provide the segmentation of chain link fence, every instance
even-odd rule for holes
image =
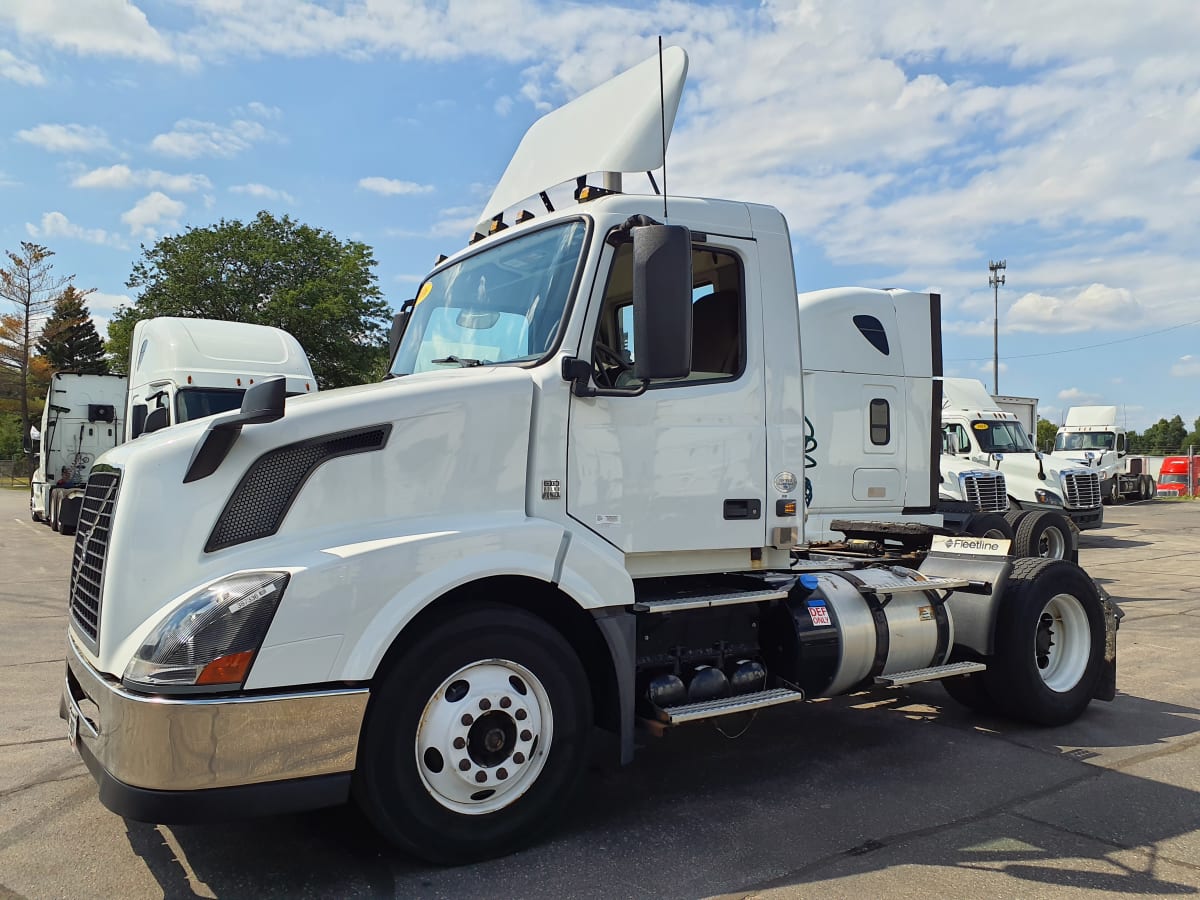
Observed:
[[[23,455],[6,458],[0,458],[0,485],[11,487],[27,486],[32,472],[32,463]]]

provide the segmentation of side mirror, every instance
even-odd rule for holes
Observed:
[[[389,363],[394,360],[395,355],[407,326],[413,310],[416,304],[415,299],[409,299],[402,304],[400,311],[394,314],[389,333]]]
[[[692,299],[691,232],[684,226],[648,225],[633,228],[631,232],[634,246],[633,269],[634,344],[636,348],[634,374],[640,380],[679,378],[690,375],[692,355]]]
[[[130,423],[131,439],[140,436],[145,430],[148,411],[146,404],[139,403],[132,406],[130,416]]]
[[[278,376],[255,384],[246,390],[239,410],[210,418],[210,423],[193,454],[182,482],[187,483],[202,479],[215,472],[230,450],[245,425],[270,423],[281,418],[285,415],[286,378]]]
[[[166,427],[170,424],[169,419],[169,410],[165,407],[158,407],[149,413],[145,418],[142,433],[150,433]]]

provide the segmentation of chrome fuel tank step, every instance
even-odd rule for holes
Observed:
[[[986,664],[979,662],[960,662],[945,665],[905,671],[886,675],[876,676],[874,682],[879,685],[886,686],[899,686],[972,673],[986,670]]]
[[[784,688],[773,689],[736,696],[680,705],[658,710],[657,717],[663,723],[673,725],[750,711],[805,699],[801,691]]]

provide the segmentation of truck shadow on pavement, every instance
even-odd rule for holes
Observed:
[[[1200,879],[1194,853],[1200,824],[1200,791],[1167,780],[1197,777],[1186,751],[1200,745],[1200,709],[1120,695],[1113,704],[1095,703],[1079,721],[1060,729],[1039,729],[973,716],[950,702],[935,684],[903,691],[873,692],[821,702],[821,711],[797,707],[764,711],[754,723],[727,721],[724,735],[708,725],[646,743],[633,766],[596,765],[560,826],[531,848],[508,857],[458,868],[430,867],[384,845],[353,807],[222,825],[171,827],[126,823],[130,845],[152,872],[167,897],[218,896],[686,897],[832,882],[853,877],[837,889],[879,895],[895,892],[901,867],[921,867],[933,893],[994,894],[997,874],[1050,889],[1071,886],[1115,893],[1196,894]],[[1191,776],[1177,770],[1189,759]]]

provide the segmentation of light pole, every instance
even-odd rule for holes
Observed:
[[[994,348],[993,371],[993,394],[998,396],[998,287],[1005,284],[1006,278],[1002,271],[1006,269],[1006,260],[989,261],[989,285],[993,287],[994,293]]]

